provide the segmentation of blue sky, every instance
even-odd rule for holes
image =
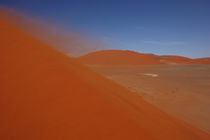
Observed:
[[[65,27],[84,32],[93,39],[103,42],[110,48],[115,49],[127,49],[145,53],[153,53],[161,55],[165,54],[174,55],[180,55],[193,58],[200,57],[210,57],[210,2],[207,0],[142,0],[103,0],[45,0],[38,0],[34,1],[26,0],[0,0],[0,4],[15,8],[32,15],[54,22],[62,23]]]

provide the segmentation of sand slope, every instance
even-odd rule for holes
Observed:
[[[95,52],[79,57],[78,59],[85,64],[94,65],[166,65],[185,64],[210,64],[210,61],[206,59],[191,59],[186,57],[169,55],[161,56],[156,55],[152,54],[148,54],[138,53],[133,51],[115,50],[103,50],[101,51]]]
[[[160,111],[151,105],[145,102],[136,95],[128,91],[124,88],[104,78],[98,74],[81,65],[74,60],[67,57],[23,32],[0,17],[0,65],[1,63],[0,75],[0,140],[92,140],[99,140],[103,139],[112,140],[138,140],[142,139],[147,140],[167,139],[174,140],[209,140],[210,136],[202,131],[183,122],[177,120]]]

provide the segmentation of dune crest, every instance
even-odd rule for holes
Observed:
[[[0,74],[1,80],[0,82],[1,86],[0,91],[1,95],[0,102],[1,103],[0,110],[0,139],[3,140],[85,140],[98,140],[102,139],[115,140],[137,140],[141,139],[148,140],[166,139],[175,140],[209,140],[210,136],[206,133],[198,129],[167,115],[143,100],[137,95],[120,86],[87,68],[76,61],[55,50],[19,29],[3,18],[0,13],[0,44],[1,51],[0,59],[1,65]]]

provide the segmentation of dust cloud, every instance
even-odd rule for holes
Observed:
[[[41,41],[55,48],[65,54],[72,57],[76,57],[87,54],[87,53],[97,51],[106,48],[105,43],[95,40],[88,35],[88,33],[81,31],[76,30],[72,28],[67,27],[60,22],[56,22],[55,24],[55,20],[53,23],[46,19],[40,18],[42,17],[32,16],[23,12],[19,12],[22,10],[19,10],[11,8],[0,7],[0,10],[1,14],[4,14],[4,17],[16,26]]]

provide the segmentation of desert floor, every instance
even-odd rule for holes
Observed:
[[[210,65],[170,65],[166,66],[89,66],[93,69],[104,75],[108,78],[115,81],[120,84],[123,85],[133,91],[136,92],[146,100],[151,103],[155,105],[164,111],[195,126],[210,133],[210,70]]]

